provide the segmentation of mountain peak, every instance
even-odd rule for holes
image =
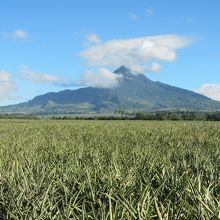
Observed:
[[[116,68],[115,72],[123,72],[121,73],[125,72],[128,72],[129,71],[130,73],[131,69],[127,68],[127,67],[123,65],[121,66],[117,69]]]
[[[123,65],[122,66],[115,70],[114,73],[116,74],[120,74],[124,76],[131,77],[135,75],[135,72]]]

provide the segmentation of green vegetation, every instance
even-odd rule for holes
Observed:
[[[68,120],[64,121],[48,120],[5,120],[0,120],[0,219],[130,219],[220,219],[220,122],[153,121],[80,121]]]
[[[220,121],[220,112],[218,111],[209,112],[191,111],[162,111],[160,112],[140,112],[136,113],[135,118],[135,119],[142,120],[188,120],[207,121]]]
[[[191,111],[170,111],[148,112],[139,112],[135,113],[135,112],[132,113],[126,112],[122,110],[117,110],[119,111],[114,111],[114,113],[98,114],[66,114],[61,115],[57,114],[48,115],[20,114],[16,113],[6,114],[0,114],[0,119],[36,119],[45,118],[59,120],[94,120],[175,120],[208,121],[220,121],[220,112],[218,111],[209,112]]]

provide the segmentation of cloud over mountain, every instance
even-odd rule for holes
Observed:
[[[119,80],[122,76],[121,75],[117,75],[104,68],[99,68],[96,72],[90,71],[86,71],[81,77],[81,78],[76,84],[83,86],[93,87],[98,88],[112,88],[116,86],[117,86]]]
[[[176,50],[187,46],[191,42],[191,38],[175,35],[157,35],[159,36],[154,36],[122,40],[112,40],[101,43],[97,45],[93,45],[80,52],[80,56],[86,60],[89,65],[100,67],[110,67],[116,68],[122,65],[126,64],[128,67],[140,72],[146,69],[146,67],[150,62],[155,61],[161,61],[159,60],[170,62],[175,61],[176,57]]]
[[[206,96],[214,100],[220,101],[220,84],[216,84],[210,83],[209,84],[205,84],[200,87],[199,88],[194,90],[194,91],[198,93]]]
[[[155,73],[160,71],[162,67],[161,66],[159,63],[153,62],[155,63],[152,63],[149,69],[150,72],[154,72]]]
[[[42,73],[38,73],[34,72],[28,68],[29,67],[23,65],[20,69],[19,72],[23,79],[31,81],[34,83],[54,83],[60,81],[60,78],[56,76],[52,75],[50,75]]]
[[[14,93],[15,89],[14,83],[13,82],[11,78],[11,74],[5,71],[0,71],[0,100],[7,100],[14,99],[15,97]]]

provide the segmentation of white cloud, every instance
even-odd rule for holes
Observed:
[[[31,70],[26,66],[22,66],[19,71],[20,75],[24,78],[22,79],[28,80],[34,83],[42,83],[46,84],[47,83],[62,87],[80,87],[80,86],[100,88],[112,88],[118,85],[119,79],[123,76],[115,74],[104,68],[100,68],[96,71],[95,72],[91,71],[87,71],[83,74],[82,75],[78,81],[69,80],[57,77],[57,76],[45,74],[43,73],[38,73],[34,72]]]
[[[96,72],[88,71],[83,74],[80,81],[76,82],[77,85],[81,86],[85,86],[99,88],[112,88],[118,85],[119,79],[123,76],[115,74],[104,68],[99,68]]]
[[[19,40],[17,39],[22,40],[26,40],[28,37],[28,33],[26,31],[19,29],[17,30],[13,31],[15,32],[6,33],[4,34],[5,36],[15,40]]]
[[[158,63],[152,63],[149,69],[150,72],[155,72],[153,73],[158,72],[161,70],[161,65]]]
[[[28,37],[28,33],[22,30],[16,30],[14,33],[14,37],[18,39],[22,39],[23,40],[27,38]]]
[[[0,100],[7,100],[14,99],[15,97],[14,93],[15,91],[15,87],[13,83],[11,78],[11,74],[5,71],[0,71]]]
[[[139,21],[140,19],[140,17],[133,13],[130,13],[128,14],[131,20],[135,21]]]
[[[98,44],[102,43],[102,41],[95,33],[91,33],[87,35],[86,38],[86,42],[88,46],[92,44]]]
[[[50,75],[42,73],[38,73],[34,72],[31,70],[26,66],[22,66],[19,71],[19,72],[24,79],[31,81],[35,83],[54,83],[60,81],[60,78],[56,76],[52,75]]]
[[[200,87],[199,88],[194,90],[194,91],[198,93],[206,96],[214,100],[220,101],[220,84],[215,84],[211,83],[209,84],[205,84]]]
[[[122,65],[126,66],[137,71],[145,69],[148,64],[153,61],[160,60],[171,62],[176,60],[176,49],[182,48],[187,46],[192,40],[189,38],[176,35],[157,35],[159,36],[154,36],[130,39],[122,40],[112,40],[96,45],[91,46],[84,50],[80,52],[80,56],[84,58],[88,63],[90,65],[101,67],[112,67],[116,68]]]
[[[148,7],[146,10],[147,16],[149,16],[149,17],[154,15],[155,12],[153,8],[152,7]]]

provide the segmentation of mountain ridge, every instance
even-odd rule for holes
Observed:
[[[67,89],[59,92],[49,92],[45,94],[34,97],[32,100],[15,105],[0,107],[0,112],[8,113],[12,112],[25,113],[45,114],[82,113],[112,112],[116,110],[124,110],[129,112],[146,111],[153,111],[168,110],[166,111],[176,110],[211,111],[220,109],[220,102],[212,100],[205,96],[199,94],[192,91],[169,85],[158,81],[156,82],[152,81],[143,74],[133,71],[125,66],[121,66],[112,73],[121,75],[122,77],[118,78],[118,84],[113,88],[99,88],[87,87],[74,90]]]

